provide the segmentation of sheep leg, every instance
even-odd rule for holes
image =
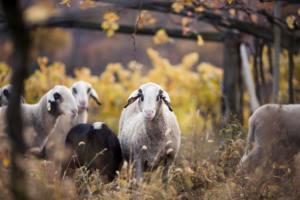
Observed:
[[[264,160],[265,154],[262,148],[258,146],[256,146],[250,151],[248,155],[245,156],[241,162],[241,166],[245,171],[246,169],[246,173],[250,173],[249,174],[255,171],[255,170],[262,162]]]
[[[134,163],[135,173],[135,178],[138,184],[139,183],[142,181],[142,170],[143,172],[142,163],[142,159],[139,155],[139,157],[135,159]]]
[[[164,165],[162,173],[162,182],[164,185],[164,189],[167,190],[168,188],[168,180],[169,170],[171,165],[173,161],[173,159],[169,154],[164,161]]]

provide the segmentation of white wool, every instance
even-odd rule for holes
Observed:
[[[97,130],[100,130],[101,129],[103,124],[105,123],[101,122],[96,122],[94,123],[93,124],[93,128]]]
[[[26,142],[29,147],[40,147],[45,139],[49,134],[53,128],[57,120],[60,115],[65,115],[71,117],[77,110],[75,100],[71,93],[69,89],[64,86],[57,85],[43,96],[38,103],[34,104],[21,104],[23,122],[24,128],[24,137]],[[53,115],[49,113],[49,101],[54,101],[54,94],[56,93],[60,94],[63,100],[57,104],[58,112]],[[2,107],[0,110],[0,123],[1,133],[3,133],[5,129],[6,125],[5,117],[6,115],[6,107]]]
[[[147,161],[151,167],[156,167],[161,160],[166,159],[166,157],[170,157],[174,160],[178,153],[180,145],[180,129],[174,112],[171,112],[164,102],[158,102],[157,97],[160,90],[163,90],[160,86],[154,83],[146,83],[146,84],[139,86],[143,93],[143,101],[138,99],[122,110],[119,125],[119,137],[124,158],[128,160],[135,159],[140,156],[143,161]],[[146,120],[147,115],[146,115],[149,110],[155,114],[152,120]],[[169,95],[164,90],[163,94],[169,103],[170,101]],[[139,90],[135,90],[129,97],[129,99],[137,95]],[[147,151],[143,151],[143,155],[139,156],[141,151],[145,149],[146,146]]]

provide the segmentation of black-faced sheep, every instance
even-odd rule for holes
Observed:
[[[34,104],[22,104],[21,108],[22,110],[22,116],[24,128],[24,138],[26,143],[29,148],[36,147],[41,147],[45,139],[50,133],[53,129],[57,121],[58,117],[62,115],[66,115],[72,118],[76,117],[77,113],[77,106],[74,98],[69,88],[59,85],[48,91],[43,97],[42,97],[38,103]],[[0,123],[1,133],[4,133],[6,128],[6,107],[0,107]]]

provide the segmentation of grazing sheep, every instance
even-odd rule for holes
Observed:
[[[263,163],[268,161],[279,162],[288,160],[300,150],[300,123],[298,122],[300,118],[300,105],[289,105],[267,104],[257,109],[252,115],[249,120],[249,127],[246,150],[244,155],[241,160],[241,167],[248,173],[252,172],[259,166],[263,166]]]
[[[69,88],[59,85],[48,91],[43,97],[42,97],[38,103],[34,104],[22,104],[22,116],[24,128],[24,137],[26,144],[30,147],[40,147],[46,137],[47,137],[54,127],[59,116],[63,115],[67,115],[73,119],[77,114],[77,106],[74,98]],[[2,128],[2,132],[4,132],[6,125],[6,107],[2,107],[0,110],[0,127]]]
[[[71,152],[65,161],[63,165],[63,172],[67,173],[76,168],[86,165],[87,168],[93,170],[98,169],[101,175],[102,179],[106,182],[110,182],[117,176],[117,172],[121,169],[123,161],[121,149],[119,141],[116,135],[111,131],[107,125],[101,122],[97,122],[93,124],[79,124],[73,127],[68,134],[65,142],[67,147],[71,148]],[[75,152],[76,158],[72,158]]]
[[[132,93],[128,98],[128,102],[125,106],[121,114],[119,125],[119,137],[124,159],[129,162],[129,166],[133,164],[135,171],[134,175],[137,181],[141,181],[143,171],[155,169],[162,161],[164,166],[163,175],[163,182],[166,183],[169,168],[176,157],[180,146],[180,129],[170,104],[170,99],[168,93],[162,89],[159,85],[150,82],[140,86],[140,88]]]
[[[7,106],[8,104],[11,93],[12,86],[10,85],[12,84],[8,84],[4,86],[0,89],[0,106]],[[23,97],[21,97],[21,102],[23,103],[25,102]]]

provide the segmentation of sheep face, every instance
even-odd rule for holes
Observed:
[[[0,100],[0,106],[4,106],[8,105],[9,99],[11,92],[11,85],[7,85],[5,86],[1,89]]]
[[[9,99],[11,95],[12,90],[12,86],[13,85],[10,84],[6,85],[1,88],[0,95],[0,106],[7,106],[9,102]],[[22,95],[21,97],[21,103],[24,103],[25,101]]]
[[[128,100],[128,102],[125,108],[137,100],[138,100],[138,106],[143,115],[144,118],[148,121],[152,121],[158,112],[163,102],[166,106],[167,106],[170,111],[173,111],[170,105],[170,99],[168,94],[158,85],[154,83],[147,83],[142,85],[139,89],[133,92],[130,96]]]
[[[71,86],[72,93],[75,98],[76,103],[79,111],[83,111],[88,109],[88,101],[90,97],[95,100],[95,102],[99,105],[101,105],[100,101],[96,91],[92,88],[91,84],[88,83],[83,81],[78,81]]]
[[[62,114],[70,116],[73,118],[77,116],[78,111],[76,102],[69,88],[68,88],[64,86],[55,86],[53,89],[48,92],[47,97],[47,108],[49,113],[55,115],[62,115]]]

